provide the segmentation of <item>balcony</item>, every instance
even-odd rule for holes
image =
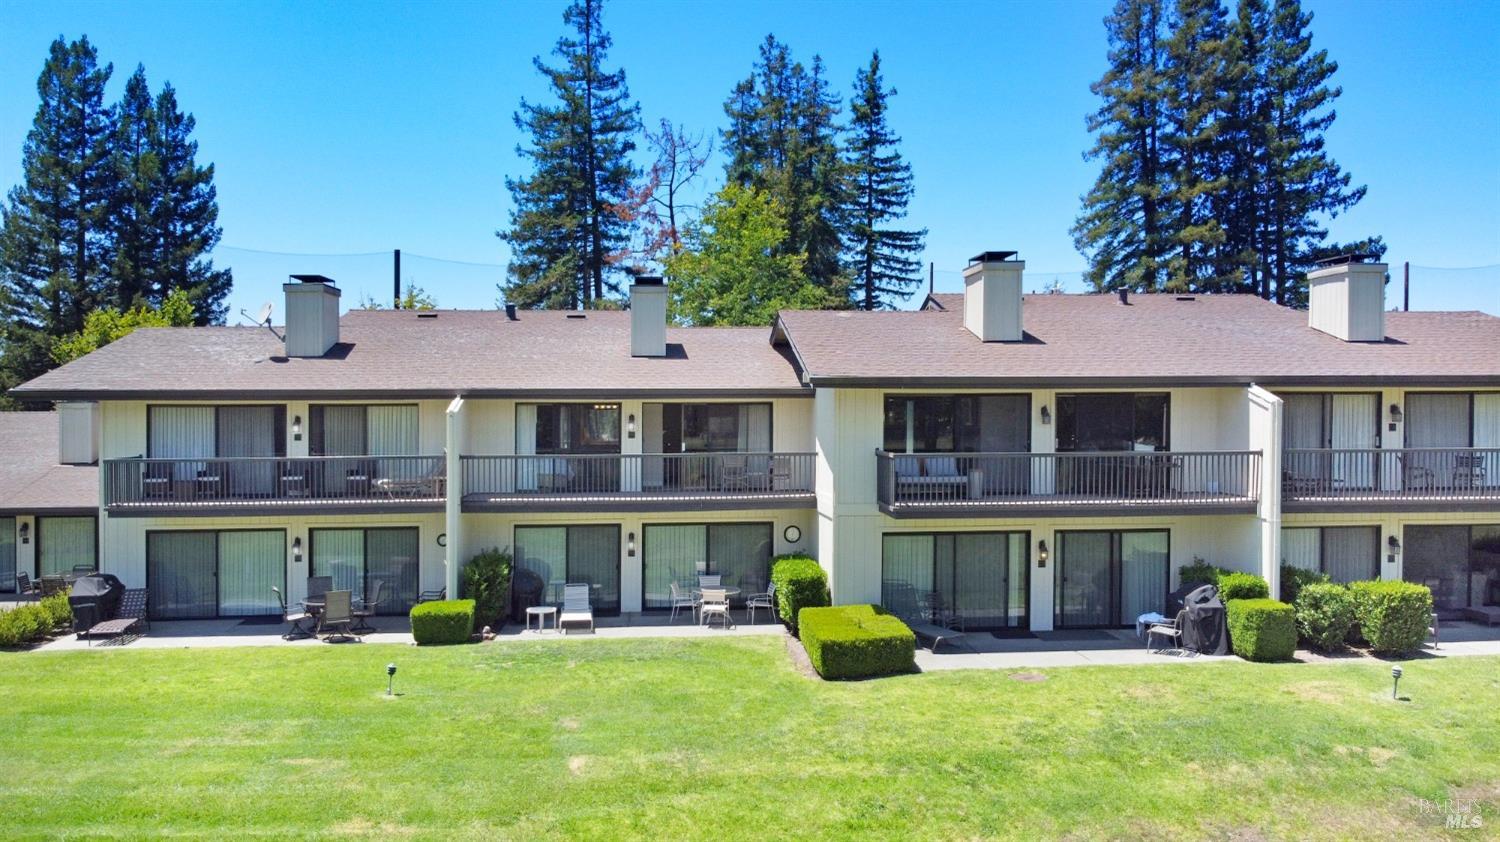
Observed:
[[[263,457],[172,459],[125,458],[104,461],[104,505],[110,515],[127,516],[303,513],[307,514],[442,511],[446,495],[444,456],[339,456],[302,458]]]
[[[463,456],[463,510],[486,512],[718,510],[807,507],[814,504],[815,453],[744,453],[535,455]]]
[[[1001,453],[896,454],[877,450],[877,497],[881,510],[895,518],[942,517],[1082,516],[1181,513],[1223,514],[1256,512],[1260,489],[1260,451],[1175,452]]]
[[[1448,511],[1500,511],[1500,448],[1417,448],[1413,449],[1291,449],[1283,452],[1282,477],[1283,511],[1296,512],[1352,510],[1367,511],[1403,511],[1433,509]]]

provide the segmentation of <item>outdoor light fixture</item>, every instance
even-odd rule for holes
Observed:
[[[1050,425],[1052,418],[1050,410],[1048,406],[1044,404],[1041,408],[1040,413],[1041,423],[1044,425]]]
[[[1401,550],[1401,545],[1399,539],[1394,535],[1390,535],[1387,540],[1388,552],[1387,559],[1387,563],[1394,563]]]
[[[302,545],[302,539],[299,537],[293,539],[292,548],[293,559],[294,563],[301,563],[303,558]]]
[[[1393,683],[1392,698],[1397,700],[1397,689],[1403,673],[1401,666],[1396,665],[1392,667],[1391,673],[1393,678]]]
[[[634,532],[629,532],[627,538],[627,557],[634,557],[636,554],[636,546],[635,541],[636,537]]]
[[[1045,568],[1050,555],[1048,547],[1045,539],[1038,542],[1038,568]]]
[[[21,544],[29,544],[30,528],[30,523],[22,522],[18,527],[18,532]]]
[[[1400,423],[1403,419],[1403,412],[1398,404],[1394,403],[1390,405],[1389,410],[1390,419],[1391,423]]]
[[[386,666],[386,670],[388,677],[388,688],[387,695],[389,696],[393,695],[393,688],[394,676],[397,671],[397,667],[395,663],[390,663]]]
[[[295,415],[293,419],[291,428],[294,441],[302,441],[302,420],[300,415]]]
[[[636,418],[634,414],[629,414],[627,420],[627,437],[633,439],[636,437]]]

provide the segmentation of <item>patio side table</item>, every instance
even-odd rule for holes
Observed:
[[[537,617],[537,629],[539,633],[545,630],[545,624],[548,617],[552,619],[554,633],[558,630],[558,616],[556,606],[548,605],[534,606],[526,608],[526,630],[531,630],[531,620],[533,616]]]

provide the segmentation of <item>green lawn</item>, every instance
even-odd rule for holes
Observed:
[[[1378,663],[1267,666],[1241,663],[1055,669],[1041,683],[1023,683],[993,671],[926,674],[855,683],[822,683],[794,671],[778,638],[711,640],[576,641],[421,649],[379,645],[0,654],[0,836],[212,836],[412,835],[424,838],[905,838],[1430,838],[1444,834],[1442,817],[1422,812],[1418,799],[1476,798],[1486,827],[1452,832],[1453,838],[1480,838],[1500,827],[1500,658],[1408,661],[1400,703],[1390,700],[1389,667]],[[398,662],[397,699],[384,699],[384,664]]]

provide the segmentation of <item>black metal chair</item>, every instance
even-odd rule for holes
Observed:
[[[385,599],[387,583],[382,580],[372,580],[373,588],[373,595],[368,599],[364,600],[352,612],[356,622],[352,627],[352,631],[359,633],[373,632],[377,629],[368,621],[377,614],[378,607]]]
[[[345,590],[332,590],[324,593],[325,605],[318,622],[318,632],[324,635],[324,641],[331,641],[336,631],[343,640],[354,638],[353,626],[354,622],[351,591]]]
[[[279,588],[273,586],[272,589],[278,600],[284,621],[291,624],[289,629],[281,636],[285,640],[294,640],[311,636],[310,632],[301,625],[312,617],[304,610],[300,609],[293,610],[289,608],[285,599]]]

